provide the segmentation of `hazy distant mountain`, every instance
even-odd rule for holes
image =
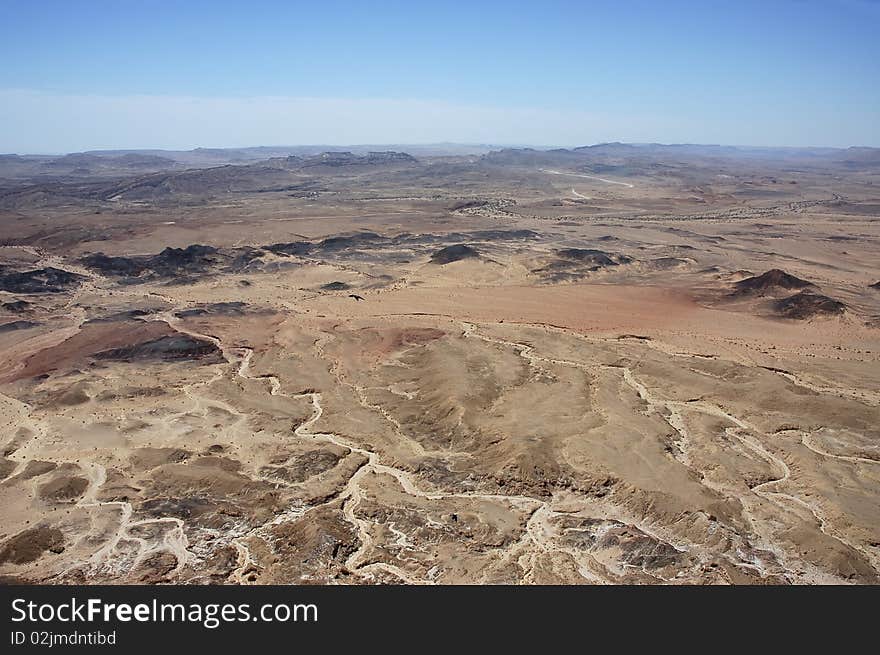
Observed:
[[[365,155],[371,152],[391,151],[404,152],[414,156],[448,156],[481,155],[498,148],[498,145],[478,144],[437,143],[439,144],[370,144],[335,146],[327,145],[263,146],[236,148],[197,148],[190,150],[169,150],[147,149],[89,151],[81,154],[93,155],[101,157],[114,157],[131,154],[162,157],[188,166],[213,165],[224,163],[243,163],[292,156],[306,157],[328,152],[348,152],[359,155]]]
[[[545,166],[583,166],[595,163],[600,166],[673,165],[689,161],[754,162],[766,165],[789,165],[808,166],[812,164],[841,164],[850,169],[859,168],[874,168],[880,165],[880,148],[861,147],[843,148],[788,148],[687,144],[638,144],[614,142],[583,146],[567,149],[503,148],[483,155],[482,159],[489,163],[504,165]]]

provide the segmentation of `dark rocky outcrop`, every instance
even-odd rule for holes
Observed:
[[[843,314],[847,308],[844,304],[827,296],[806,291],[802,292],[775,302],[773,307],[782,317],[794,319],[807,319],[822,316],[834,316]]]
[[[109,276],[117,276],[134,277],[143,274],[149,267],[145,259],[140,258],[108,256],[101,252],[81,258],[83,265],[104,275]]]
[[[2,324],[0,324],[0,333],[32,328],[38,326],[38,322],[26,320],[20,320]]]
[[[249,273],[270,272],[278,269],[279,262],[266,260],[267,253],[283,256],[314,257],[382,261],[389,259],[408,260],[421,246],[440,245],[462,240],[487,241],[515,241],[536,239],[540,236],[531,230],[484,230],[441,234],[418,234],[404,233],[388,237],[368,230],[337,235],[314,241],[281,242],[262,246],[249,246],[234,248],[219,248],[195,243],[184,248],[167,248],[155,255],[112,256],[99,252],[85,256],[79,260],[86,267],[105,276],[117,278],[124,284],[135,284],[148,281],[165,280],[176,283],[192,282],[203,276],[219,273]],[[0,266],[0,276],[5,272]]]
[[[373,232],[361,232],[351,235],[347,235],[330,237],[323,240],[316,244],[315,249],[325,252],[330,251],[335,251],[387,243],[387,238]]]
[[[109,256],[101,252],[88,255],[80,259],[81,263],[89,269],[108,277],[125,278],[126,283],[136,283],[154,280],[168,280],[178,282],[183,282],[216,272],[240,272],[251,269],[256,261],[259,269],[259,259],[266,253],[262,249],[247,247],[231,249],[222,249],[200,244],[193,244],[183,248],[169,247],[154,255]]]
[[[431,255],[431,263],[441,265],[443,265],[470,258],[479,258],[479,252],[474,248],[470,246],[462,244],[458,244],[445,247],[437,251]]]
[[[781,290],[790,290],[803,289],[814,286],[811,282],[798,278],[779,269],[772,269],[762,274],[744,279],[735,284],[735,295],[762,295],[766,293]]]
[[[157,255],[142,257],[110,257],[101,252],[83,257],[81,261],[85,266],[102,274],[115,277],[140,277],[146,274],[162,278],[173,278],[205,272],[215,265],[224,262],[226,258],[218,255],[220,251],[212,246],[195,244],[182,248],[166,248]]]
[[[186,273],[197,273],[204,272],[208,267],[217,262],[215,256],[219,252],[217,248],[199,244],[195,244],[182,248],[166,248],[159,254],[149,259],[149,268],[161,277],[174,277]]]
[[[32,303],[22,300],[18,300],[16,301],[3,302],[0,306],[5,311],[12,313],[23,313],[29,311]]]
[[[127,321],[141,318],[141,317],[149,315],[152,311],[141,309],[133,309],[113,313],[87,320],[84,324],[85,325],[104,323],[111,323]]]
[[[0,276],[0,290],[12,293],[27,293],[31,294],[44,293],[60,293],[79,285],[85,278],[81,275],[53,267],[47,267],[23,272],[3,272]]]
[[[634,260],[630,256],[593,249],[570,248],[558,250],[557,255],[562,259],[593,267],[597,267],[616,266],[622,264],[630,263]]]
[[[242,316],[247,312],[248,304],[240,301],[229,301],[227,302],[209,303],[176,312],[175,316],[182,318],[207,315]]]
[[[468,209],[477,209],[486,207],[491,205],[490,200],[478,199],[473,199],[469,200],[464,200],[453,203],[449,208],[450,211],[458,211]]]
[[[558,282],[575,281],[588,276],[593,272],[634,262],[634,258],[618,253],[612,253],[596,249],[567,248],[556,251],[557,257],[543,266],[531,271],[541,276],[546,282]]]
[[[321,286],[321,290],[332,291],[342,291],[350,289],[352,287],[348,284],[343,282],[337,281],[332,282],[328,283]]]
[[[279,255],[306,256],[314,250],[314,244],[306,241],[299,241],[295,242],[278,243],[267,245],[266,250]]]
[[[209,341],[194,338],[190,336],[181,334],[174,336],[165,336],[155,339],[131,345],[99,352],[94,355],[96,360],[129,362],[144,361],[167,361],[208,360],[204,363],[218,363],[223,361],[222,354],[215,344]]]

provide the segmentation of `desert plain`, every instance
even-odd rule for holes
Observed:
[[[415,148],[328,150],[318,148],[79,153],[60,157],[0,156],[0,574],[6,583],[341,584],[878,584],[880,572],[880,151],[865,148],[809,150],[605,144],[573,149]]]

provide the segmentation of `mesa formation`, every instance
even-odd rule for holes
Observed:
[[[604,145],[570,150],[488,149],[328,152],[308,148],[84,153],[62,157],[0,156],[0,574],[5,582],[229,584],[753,584],[880,583],[880,155],[877,150],[748,150],[717,147]]]

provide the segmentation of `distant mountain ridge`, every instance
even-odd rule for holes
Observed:
[[[216,194],[285,193],[292,198],[313,198],[328,191],[326,179],[366,175],[392,175],[403,184],[421,184],[426,179],[447,179],[451,185],[468,176],[479,180],[510,167],[512,175],[574,175],[632,188],[643,177],[676,178],[690,185],[688,193],[698,199],[716,180],[742,178],[742,188],[737,191],[743,199],[779,194],[779,184],[797,185],[793,176],[801,173],[822,174],[880,170],[880,148],[770,148],[691,144],[639,144],[611,142],[570,148],[501,148],[467,155],[413,154],[420,152],[453,152],[457,146],[447,144],[390,148],[374,146],[319,150],[312,146],[225,149],[201,148],[184,152],[154,150],[132,151],[96,151],[55,156],[0,155],[0,208],[23,209],[86,201],[95,204],[122,200],[147,201],[174,197],[205,198]],[[755,189],[756,180],[773,185],[775,189]],[[874,211],[870,205],[848,208],[861,213]],[[466,198],[455,202],[472,203],[487,203],[485,199]],[[703,176],[695,183],[695,172]]]
[[[812,164],[823,165],[830,164],[839,165],[851,170],[872,169],[880,167],[880,148],[866,147],[833,148],[767,147],[689,144],[665,144],[651,143],[643,144],[612,142],[581,146],[569,149],[503,148],[484,154],[482,158],[485,162],[503,165],[554,166],[580,166],[590,164],[622,166],[637,164],[665,164],[674,163],[685,158],[708,161],[745,161],[769,163],[782,163],[808,166]]]

